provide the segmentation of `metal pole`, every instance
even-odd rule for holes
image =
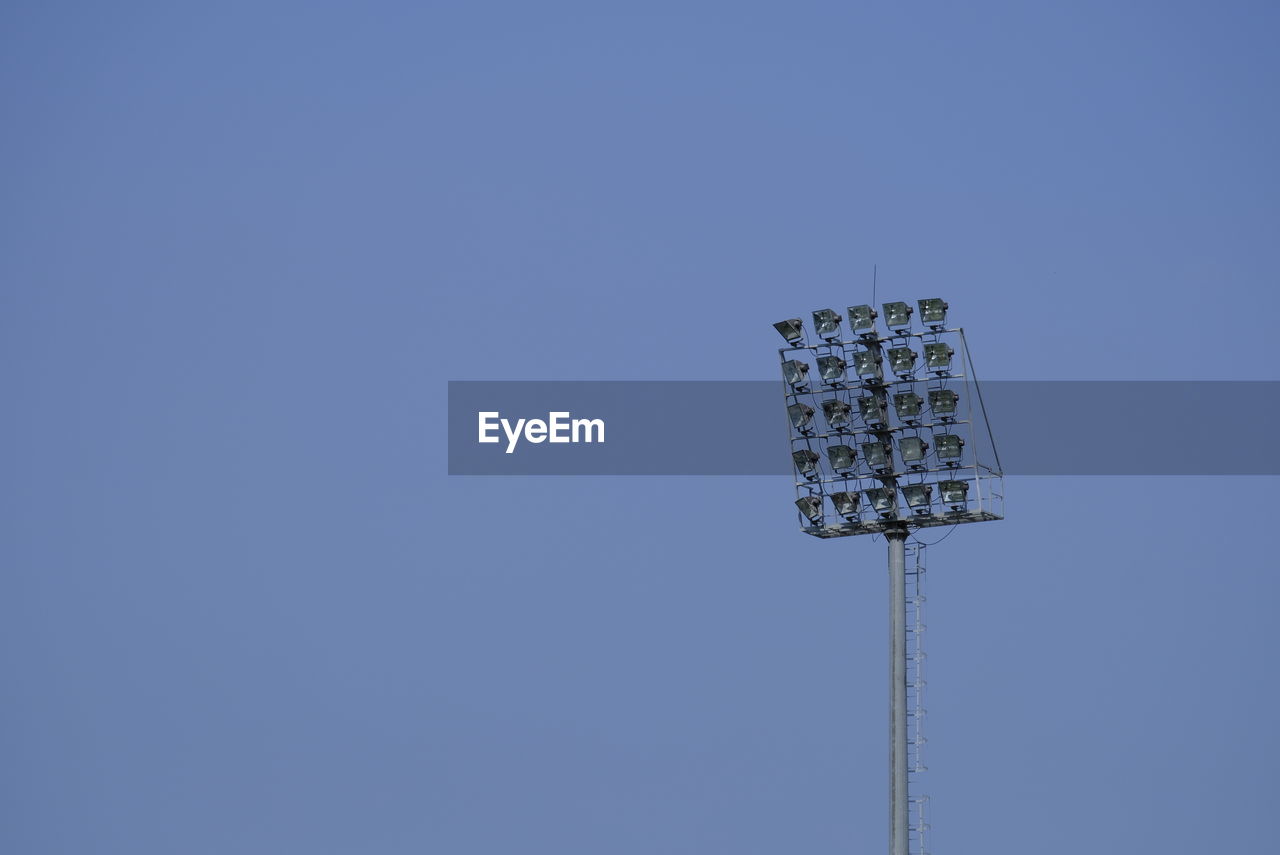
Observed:
[[[905,553],[906,527],[891,529],[885,533],[888,543],[888,563],[890,586],[890,855],[908,855],[908,796],[906,640]]]

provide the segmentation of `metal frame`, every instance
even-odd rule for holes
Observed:
[[[1003,475],[962,328],[917,332],[900,332],[779,348],[780,360],[799,359],[812,364],[806,383],[796,388],[783,381],[785,404],[803,403],[815,409],[810,431],[789,426],[791,451],[808,449],[818,454],[817,477],[795,476],[796,497],[817,496],[823,501],[824,519],[816,524],[799,512],[802,531],[820,539],[883,532],[899,527],[922,528],[1003,519]],[[953,370],[942,372],[919,365],[912,376],[869,379],[852,376],[853,353],[870,349],[879,350],[883,364],[888,348],[916,344],[922,358],[924,343],[954,343]],[[858,453],[860,444],[874,440],[890,444],[895,456],[893,469],[876,472],[856,453],[854,469],[842,472],[831,469],[825,451],[831,445],[851,445]],[[931,446],[923,466],[907,466],[897,453],[898,440],[906,436],[918,436]],[[893,514],[886,517],[860,505],[867,489],[890,488],[899,502]],[[909,424],[898,417],[893,406],[893,394],[911,391],[923,398],[922,419]],[[910,511],[901,497],[901,488],[918,484],[930,485],[935,492],[927,515]],[[938,483],[948,480],[966,481],[970,491],[963,510],[954,511],[942,503]],[[844,382],[837,384],[824,382],[816,369],[816,358],[829,355],[840,356],[848,365]],[[943,433],[960,435],[964,443],[960,460],[954,462],[938,459],[933,437]],[[929,405],[929,391],[951,390],[959,395],[956,416],[934,415]],[[857,519],[839,517],[828,499],[832,492],[854,492],[861,498]],[[833,428],[826,424],[821,402],[835,399],[851,407],[849,427]],[[888,419],[884,424],[867,423],[860,414],[856,399],[869,396],[878,399]]]

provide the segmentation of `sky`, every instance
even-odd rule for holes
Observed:
[[[878,300],[945,296],[983,379],[1278,380],[1271,325],[1280,310],[1276,6],[1263,3],[553,3],[8,3],[0,14],[0,384],[6,405],[0,425],[0,851],[62,853],[739,853],[883,851],[887,827],[886,583],[883,539],[808,539],[797,529],[789,477],[465,477],[446,474],[446,385],[449,380],[733,380],[777,377],[775,320],[870,300],[874,265]],[[1009,477],[1005,521],[963,527],[929,550],[929,779],[933,852],[1193,853],[1274,848],[1274,706],[1274,477]],[[1219,413],[1152,413],[1152,421],[1203,419],[1206,442],[1269,442],[1272,431],[1227,400]]]

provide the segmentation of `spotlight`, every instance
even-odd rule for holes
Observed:
[[[937,373],[942,373],[949,370],[954,350],[947,344],[942,341],[925,344],[924,349],[927,366],[931,369],[942,369]]]
[[[893,490],[886,488],[874,488],[864,491],[873,510],[885,519],[893,516],[896,510],[896,498]]]
[[[894,372],[900,376],[909,375],[913,371],[917,357],[916,353],[908,347],[895,347],[888,350],[891,367]]]
[[[816,334],[828,340],[839,338],[841,316],[832,309],[824,309],[813,312],[813,318]]]
[[[856,517],[858,512],[859,500],[859,494],[855,492],[838,491],[830,494],[831,500],[837,514],[848,519]]]
[[[830,428],[838,430],[848,426],[851,420],[851,407],[848,403],[838,400],[827,400],[822,403],[822,409],[827,423]]]
[[[922,399],[913,392],[896,393],[893,398],[894,407],[898,418],[908,423],[916,421],[920,417]]]
[[[950,421],[955,412],[958,399],[957,393],[948,389],[929,390],[929,403],[931,411],[936,415],[941,416],[943,421]]]
[[[918,299],[921,321],[936,330],[946,326],[946,313],[949,306],[945,301],[939,298]]]
[[[817,357],[817,363],[820,375],[823,381],[830,385],[835,385],[844,381],[846,374],[846,362],[838,356],[829,355]]]
[[[846,470],[852,468],[855,462],[855,453],[853,448],[849,446],[841,444],[829,445],[826,450],[830,466],[834,470]]]
[[[794,501],[799,510],[813,523],[820,523],[823,515],[821,498],[817,496],[806,496]]]
[[[885,443],[880,440],[861,444],[862,456],[869,466],[878,471],[888,470],[892,468],[891,451]]]
[[[864,396],[857,399],[861,419],[868,425],[878,424],[882,425],[887,423],[885,408],[881,400],[876,396]]]
[[[932,487],[928,484],[916,484],[902,487],[902,491],[909,507],[913,509],[916,514],[928,514],[930,509]]]
[[[869,305],[859,305],[848,308],[848,316],[851,329],[858,332],[870,330],[874,333],[874,323],[879,314]]]
[[[892,329],[905,328],[910,326],[910,319],[913,309],[906,302],[891,302],[883,304],[886,326]]]
[[[793,461],[798,471],[807,478],[812,478],[817,476],[817,463],[820,458],[818,454],[809,449],[801,449],[792,453]]]
[[[801,341],[804,335],[802,321],[798,318],[793,318],[773,324],[774,328],[779,332],[788,343],[795,343]]]
[[[920,463],[928,452],[928,446],[921,438],[914,436],[906,436],[899,441],[899,451],[904,462],[911,464],[910,468],[915,469],[923,468]]]
[[[959,511],[964,509],[967,501],[968,481],[946,480],[939,483],[942,503],[951,507],[952,510]]]
[[[869,377],[875,380],[881,380],[883,376],[879,351],[868,349],[855,352],[853,356],[854,372],[860,377]]]
[[[960,436],[951,434],[934,435],[936,454],[940,460],[952,460],[961,458],[964,441]],[[948,464],[953,466],[957,464]]]
[[[782,367],[784,376],[784,381],[794,388],[803,386],[807,381],[807,374],[810,366],[806,363],[798,360],[787,360],[782,363]]]
[[[811,422],[815,410],[810,406],[801,402],[787,406],[787,412],[793,427],[799,430],[803,433],[808,433],[812,430],[805,427]]]

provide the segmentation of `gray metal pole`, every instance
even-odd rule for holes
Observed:
[[[887,531],[890,594],[890,855],[908,855],[908,840],[907,731],[906,590],[905,543],[907,532],[906,527]]]

